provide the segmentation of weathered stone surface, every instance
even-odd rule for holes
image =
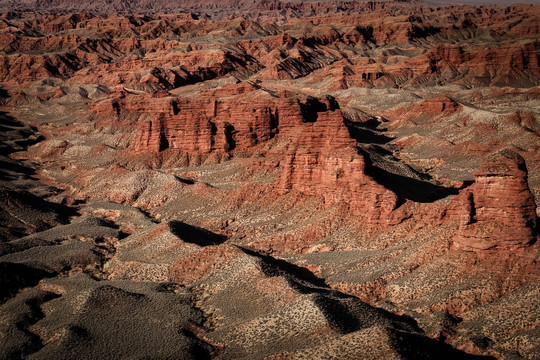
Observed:
[[[481,164],[480,169],[474,173],[475,181],[471,186],[461,192],[452,205],[455,209],[453,216],[458,217],[460,222],[459,228],[453,243],[455,248],[469,250],[499,250],[513,251],[525,248],[536,241],[537,227],[536,204],[530,192],[527,182],[527,171],[525,163],[522,157],[511,151],[507,150],[494,154]]]
[[[391,213],[397,206],[397,196],[365,175],[363,155],[358,154],[355,148],[355,141],[351,138],[343,121],[343,117],[339,109],[326,112],[319,112],[313,115],[314,121],[297,126],[294,134],[286,134],[291,140],[282,166],[283,170],[279,182],[280,191],[297,190],[310,195],[318,195],[323,197],[326,202],[333,203],[344,202],[350,204],[351,212],[366,218],[369,225],[379,225],[391,223],[394,219]]]

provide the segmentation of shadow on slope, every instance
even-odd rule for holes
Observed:
[[[344,119],[344,122],[348,130],[351,137],[360,143],[377,144],[385,144],[394,139],[380,133],[380,131],[375,129],[380,123],[374,118],[373,119],[360,123]]]
[[[29,234],[45,230],[54,226],[67,223],[70,217],[76,214],[75,210],[65,206],[47,201],[43,198],[43,194],[54,194],[57,190],[39,183],[31,176],[36,173],[32,163],[10,158],[9,155],[17,151],[23,150],[35,143],[40,141],[43,137],[37,133],[34,128],[18,121],[5,112],[0,112],[0,244]]]
[[[357,122],[345,119],[344,123],[348,128],[350,136],[357,141],[359,153],[365,157],[365,173],[380,184],[391,190],[401,198],[423,203],[428,202],[432,202],[448,196],[457,194],[458,190],[436,185],[429,181],[429,175],[418,172],[400,160],[395,158],[391,152],[385,148],[385,145],[393,139],[381,133],[381,130],[376,128],[381,124],[375,117],[362,122]]]
[[[370,156],[367,152],[360,150],[360,152],[365,158],[365,171],[367,175],[371,177],[380,184],[391,190],[397,195],[402,198],[422,203],[433,202],[451,195],[458,195],[459,189],[449,188],[434,184],[428,181],[402,175],[391,172],[386,170],[372,162]]]
[[[47,271],[38,269],[22,264],[4,262],[0,262],[0,304],[2,304],[17,293],[21,289],[28,287],[37,285],[43,278],[54,276],[54,273]]]
[[[18,121],[5,112],[0,111],[0,155],[7,155],[16,151],[23,150],[29,146],[41,141],[43,138],[40,134],[36,133],[36,129],[28,125],[22,123]]]
[[[413,318],[406,315],[397,315],[385,310],[376,308],[353,296],[335,290],[328,287],[325,282],[306,269],[241,246],[236,246],[248,255],[258,258],[263,273],[268,277],[281,276],[285,278],[291,287],[303,294],[311,294],[315,305],[321,311],[332,328],[342,334],[346,334],[375,326],[384,327],[389,334],[396,351],[406,359],[491,359],[491,358],[471,355],[453,348],[449,345],[442,342],[428,338]]]
[[[178,221],[172,221],[168,224],[172,233],[184,241],[190,243],[195,244],[201,246],[209,246],[222,244],[226,239],[226,237],[222,235],[216,234],[207,230]]]

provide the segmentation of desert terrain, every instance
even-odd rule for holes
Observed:
[[[118,1],[0,0],[0,359],[538,359],[540,355],[539,261],[540,143],[540,5],[503,6],[441,5],[421,2],[297,1]]]

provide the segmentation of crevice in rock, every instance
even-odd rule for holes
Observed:
[[[321,102],[317,99],[312,97],[308,97],[304,103],[300,102],[301,111],[303,119],[303,122],[316,122],[318,118],[318,113],[327,111],[328,109],[327,105]]]
[[[226,140],[226,151],[231,151],[235,149],[236,147],[236,132],[234,126],[230,124],[226,124],[224,128],[224,132]]]
[[[276,108],[273,114],[271,110],[270,111],[270,120],[271,138],[273,138],[279,131],[279,115],[278,108]]]

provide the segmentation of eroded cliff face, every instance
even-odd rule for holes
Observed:
[[[365,174],[364,158],[356,149],[356,141],[351,138],[348,130],[343,121],[343,117],[339,108],[331,111],[314,113],[312,122],[302,124],[284,135],[290,139],[283,162],[280,166],[282,170],[278,186],[282,192],[294,190],[310,195],[322,196],[327,203],[334,204],[342,202],[349,205],[351,214],[365,218],[367,227],[375,228],[379,225],[392,223],[395,219],[391,213],[397,206],[398,199],[396,195],[376,182]]]
[[[280,96],[273,96],[249,83],[241,83],[234,85],[228,85],[216,91],[202,91],[196,99],[183,98],[166,93],[132,95],[124,91],[109,95],[110,99],[99,102],[91,109],[99,115],[117,116],[119,124],[136,121],[137,135],[130,147],[136,153],[156,153],[167,149],[180,151],[190,154],[206,155],[213,152],[226,153],[235,149],[244,150],[252,148],[271,139],[280,131],[284,133],[307,121],[308,113],[314,111],[309,103],[304,104],[291,93]]]
[[[493,356],[499,358],[537,358],[539,253],[537,204],[540,197],[538,27],[538,7],[409,6],[392,3],[325,2],[281,3],[241,3],[255,12],[249,18],[228,18],[229,10],[206,1],[192,7],[207,10],[214,20],[203,14],[155,15],[40,15],[7,13],[0,16],[0,102],[4,110],[30,126],[0,114],[2,162],[0,177],[6,240],[0,243],[0,284],[9,290],[0,308],[0,350],[5,357],[78,355],[91,344],[99,358],[124,338],[115,329],[145,329],[132,338],[155,333],[157,347],[176,349],[183,357],[264,358],[417,358]],[[152,355],[156,350],[121,345],[117,352],[128,357],[136,351]],[[144,325],[127,315],[135,310],[154,321]],[[45,213],[32,204],[42,197]],[[187,321],[161,323],[170,317]],[[109,315],[100,304],[114,306]]]
[[[536,205],[528,187],[526,165],[522,157],[511,151],[507,150],[492,155],[482,163],[479,170],[474,173],[475,179],[474,184],[462,191],[454,201],[453,207],[457,208],[456,215],[460,222],[458,231],[452,245],[457,249],[474,250],[519,251],[526,249],[537,240],[537,226]]]
[[[128,148],[135,154],[158,154],[165,151],[164,156],[171,156],[170,152],[181,152],[188,157],[207,158],[213,155],[224,161],[230,152],[254,151],[255,146],[264,144],[276,136],[287,143],[286,148],[270,155],[278,158],[281,174],[275,185],[276,190],[282,193],[296,191],[309,195],[320,195],[330,205],[342,202],[349,205],[352,213],[366,219],[366,224],[375,228],[379,225],[390,224],[398,220],[390,213],[397,207],[398,199],[396,195],[382,186],[365,174],[364,157],[356,150],[356,142],[351,136],[336,100],[331,97],[320,99],[309,97],[300,98],[290,92],[282,92],[272,96],[265,91],[257,88],[255,84],[241,83],[236,85],[228,85],[219,90],[202,92],[197,99],[184,99],[165,93],[158,93],[151,95],[134,95],[123,92],[111,95],[112,99],[100,101],[91,109],[101,116],[117,117],[119,123],[136,121],[137,132]],[[244,100],[247,93],[252,101]]]
[[[277,112],[279,108],[272,104],[264,101],[252,102],[241,100],[228,101],[211,94],[195,101],[176,99],[171,99],[167,105],[170,109],[164,114],[160,112],[154,119],[145,121],[134,144],[135,152],[157,152],[167,149],[183,151],[194,154],[208,154],[211,152],[224,153],[237,149],[249,149],[262,142],[266,142],[274,136],[277,131]]]

